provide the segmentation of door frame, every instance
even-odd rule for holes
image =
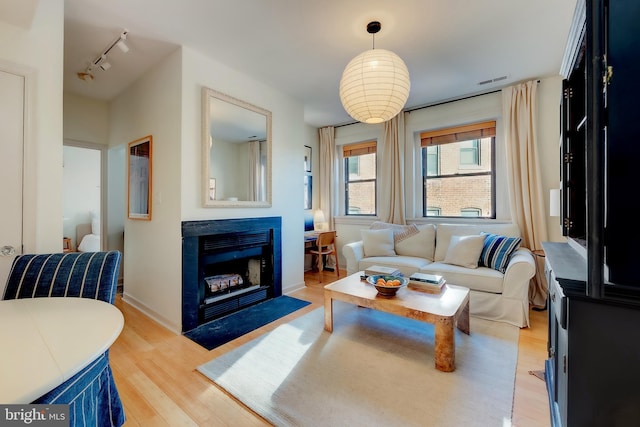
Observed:
[[[35,69],[31,67],[0,59],[0,71],[20,76],[24,79],[23,108],[22,185],[22,239],[20,253],[26,253],[35,251],[36,245],[36,217],[37,181],[36,176],[37,172],[35,146],[33,139],[34,132],[32,128],[33,118],[32,106],[36,105],[34,95]]]
[[[107,145],[83,141],[65,138],[62,145],[80,148],[98,150],[100,154],[100,166],[101,170],[100,177],[100,242],[101,250],[105,251],[108,247],[107,236],[108,213],[107,211],[108,179],[108,173],[107,169],[108,165],[108,147]],[[80,242],[76,242],[76,251],[78,246]]]

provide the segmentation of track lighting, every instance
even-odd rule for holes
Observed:
[[[125,29],[118,37],[103,50],[101,54],[96,57],[87,67],[84,71],[77,73],[78,78],[85,81],[91,81],[94,77],[93,72],[96,68],[100,68],[101,70],[106,71],[110,69],[112,65],[107,60],[107,56],[116,45],[123,53],[127,53],[130,50],[128,45],[125,42],[128,32],[129,31]]]

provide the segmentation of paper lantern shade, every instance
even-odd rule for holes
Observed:
[[[371,124],[384,122],[394,117],[402,110],[408,98],[410,87],[410,82],[408,70],[402,59],[393,52],[382,49],[372,49],[362,53],[351,60],[345,68],[340,83],[340,95],[341,101],[347,113],[353,118],[358,121]]]

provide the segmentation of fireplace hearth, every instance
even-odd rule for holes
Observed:
[[[186,332],[202,324],[261,302],[281,295],[281,217],[264,217],[258,218],[188,221],[182,223],[183,264],[182,287],[182,331]]]

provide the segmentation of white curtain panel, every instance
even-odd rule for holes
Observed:
[[[508,87],[502,90],[504,131],[506,147],[510,209],[513,222],[518,225],[522,236],[524,246],[532,250],[542,249],[541,243],[548,239],[544,203],[544,194],[542,186],[537,150],[537,80]],[[529,295],[530,304],[539,308],[545,306],[547,295],[547,286],[544,277],[542,260],[536,256],[537,270],[536,275],[532,280]]]
[[[405,217],[404,200],[403,159],[401,153],[404,153],[405,137],[405,125],[404,112],[401,112],[391,119],[384,123],[384,135],[382,149],[377,157],[380,173],[378,177],[378,184],[380,188],[379,194],[383,196],[378,202],[379,213],[381,218],[386,218],[386,222],[396,224],[406,224]]]
[[[333,126],[329,126],[319,129],[319,193],[319,207],[324,213],[328,228],[331,230],[335,230],[334,217],[336,214],[337,204],[334,199],[333,183],[337,182],[336,169],[336,157],[335,130]]]

